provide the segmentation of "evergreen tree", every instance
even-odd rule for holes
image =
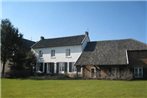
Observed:
[[[31,51],[30,47],[26,47],[25,43],[23,41],[23,35],[20,33],[19,33],[18,29],[14,27],[8,19],[5,19],[1,21],[1,60],[3,64],[1,65],[3,65],[2,70],[2,76],[4,76],[5,70],[5,66],[7,61],[9,61],[11,66],[11,75],[12,73],[15,78],[15,76],[17,77],[18,75],[20,78],[22,74],[24,76],[31,73],[23,73],[27,71],[26,70],[32,71],[32,69],[35,64],[36,60],[35,56]]]
[[[23,34],[19,33],[18,29],[14,27],[8,19],[3,19],[5,20],[1,20],[1,59],[3,67],[2,68],[2,76],[4,76],[5,66],[6,62],[15,54],[16,49],[18,49],[18,47],[22,42],[21,43],[22,35]]]

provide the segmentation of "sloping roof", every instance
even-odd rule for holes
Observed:
[[[32,48],[41,48],[52,47],[67,46],[76,45],[80,45],[82,41],[85,37],[85,35],[78,35],[76,36],[62,37],[60,38],[46,39],[41,40],[32,46]]]
[[[23,39],[23,41],[22,39],[23,43],[26,47],[31,48],[32,45],[36,43],[35,42],[27,39]]]
[[[75,65],[120,65],[127,64],[127,50],[147,50],[147,45],[141,42],[131,39],[125,39],[123,40],[115,40],[105,41],[89,42],[85,48],[83,52],[79,58]]]

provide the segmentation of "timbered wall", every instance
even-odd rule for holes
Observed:
[[[147,50],[143,50],[139,51],[138,50],[136,51],[128,51],[128,63],[130,64],[126,65],[105,65],[101,66],[97,65],[93,66],[95,65],[84,65],[83,68],[83,78],[90,79],[88,78],[103,79],[123,79],[128,80],[136,78],[134,76],[134,67],[142,67],[143,69],[143,77],[141,78],[147,79]],[[92,72],[91,68],[93,68],[94,66],[96,71],[95,75],[97,76],[93,77],[91,76]]]
[[[142,67],[143,69],[143,78],[146,79],[147,79],[147,50],[137,51],[138,50],[134,51],[128,51],[129,63],[131,67],[132,65],[132,68],[137,67]]]

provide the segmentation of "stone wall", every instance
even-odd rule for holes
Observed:
[[[126,66],[128,65],[120,66],[119,65],[115,66],[107,65],[107,67],[105,66],[106,67],[102,66],[99,66],[99,69],[96,68],[96,74],[95,72],[96,76],[97,77],[91,77],[91,68],[95,67],[91,65],[87,65],[83,67],[83,78],[88,79],[92,78],[99,79],[112,79],[110,80],[116,79],[120,79],[118,80],[122,79],[125,80],[129,80],[133,78],[133,74],[130,67]]]

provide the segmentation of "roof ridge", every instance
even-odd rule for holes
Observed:
[[[115,41],[124,41],[129,40],[139,42],[144,44],[146,44],[142,42],[131,38],[127,38],[125,39],[114,39],[110,40],[112,39],[108,40],[104,40],[92,41],[90,42],[102,42]]]
[[[136,41],[134,42],[140,43],[146,45],[147,45],[146,43],[139,41],[135,39],[129,39],[132,41]]]
[[[76,35],[74,36],[70,36],[62,37],[54,38],[44,39],[39,41],[35,44],[31,47],[33,48],[37,48],[50,47],[64,46],[77,45],[81,45],[81,41],[84,39],[85,35]]]
[[[83,35],[77,35],[69,36],[61,37],[49,38],[43,40],[45,40],[58,39],[66,38],[73,37],[81,36],[85,36],[85,34],[81,34]]]
[[[120,40],[98,41],[93,41],[89,43],[88,44],[77,61],[75,65],[81,65],[83,66],[88,64],[89,65],[127,65],[129,63],[128,58],[127,52],[130,51],[140,51],[142,50],[147,51],[147,45],[142,44],[140,41],[136,41],[133,39],[120,39]]]
[[[31,40],[24,38],[21,39],[28,41],[33,42],[35,43],[36,42]]]

